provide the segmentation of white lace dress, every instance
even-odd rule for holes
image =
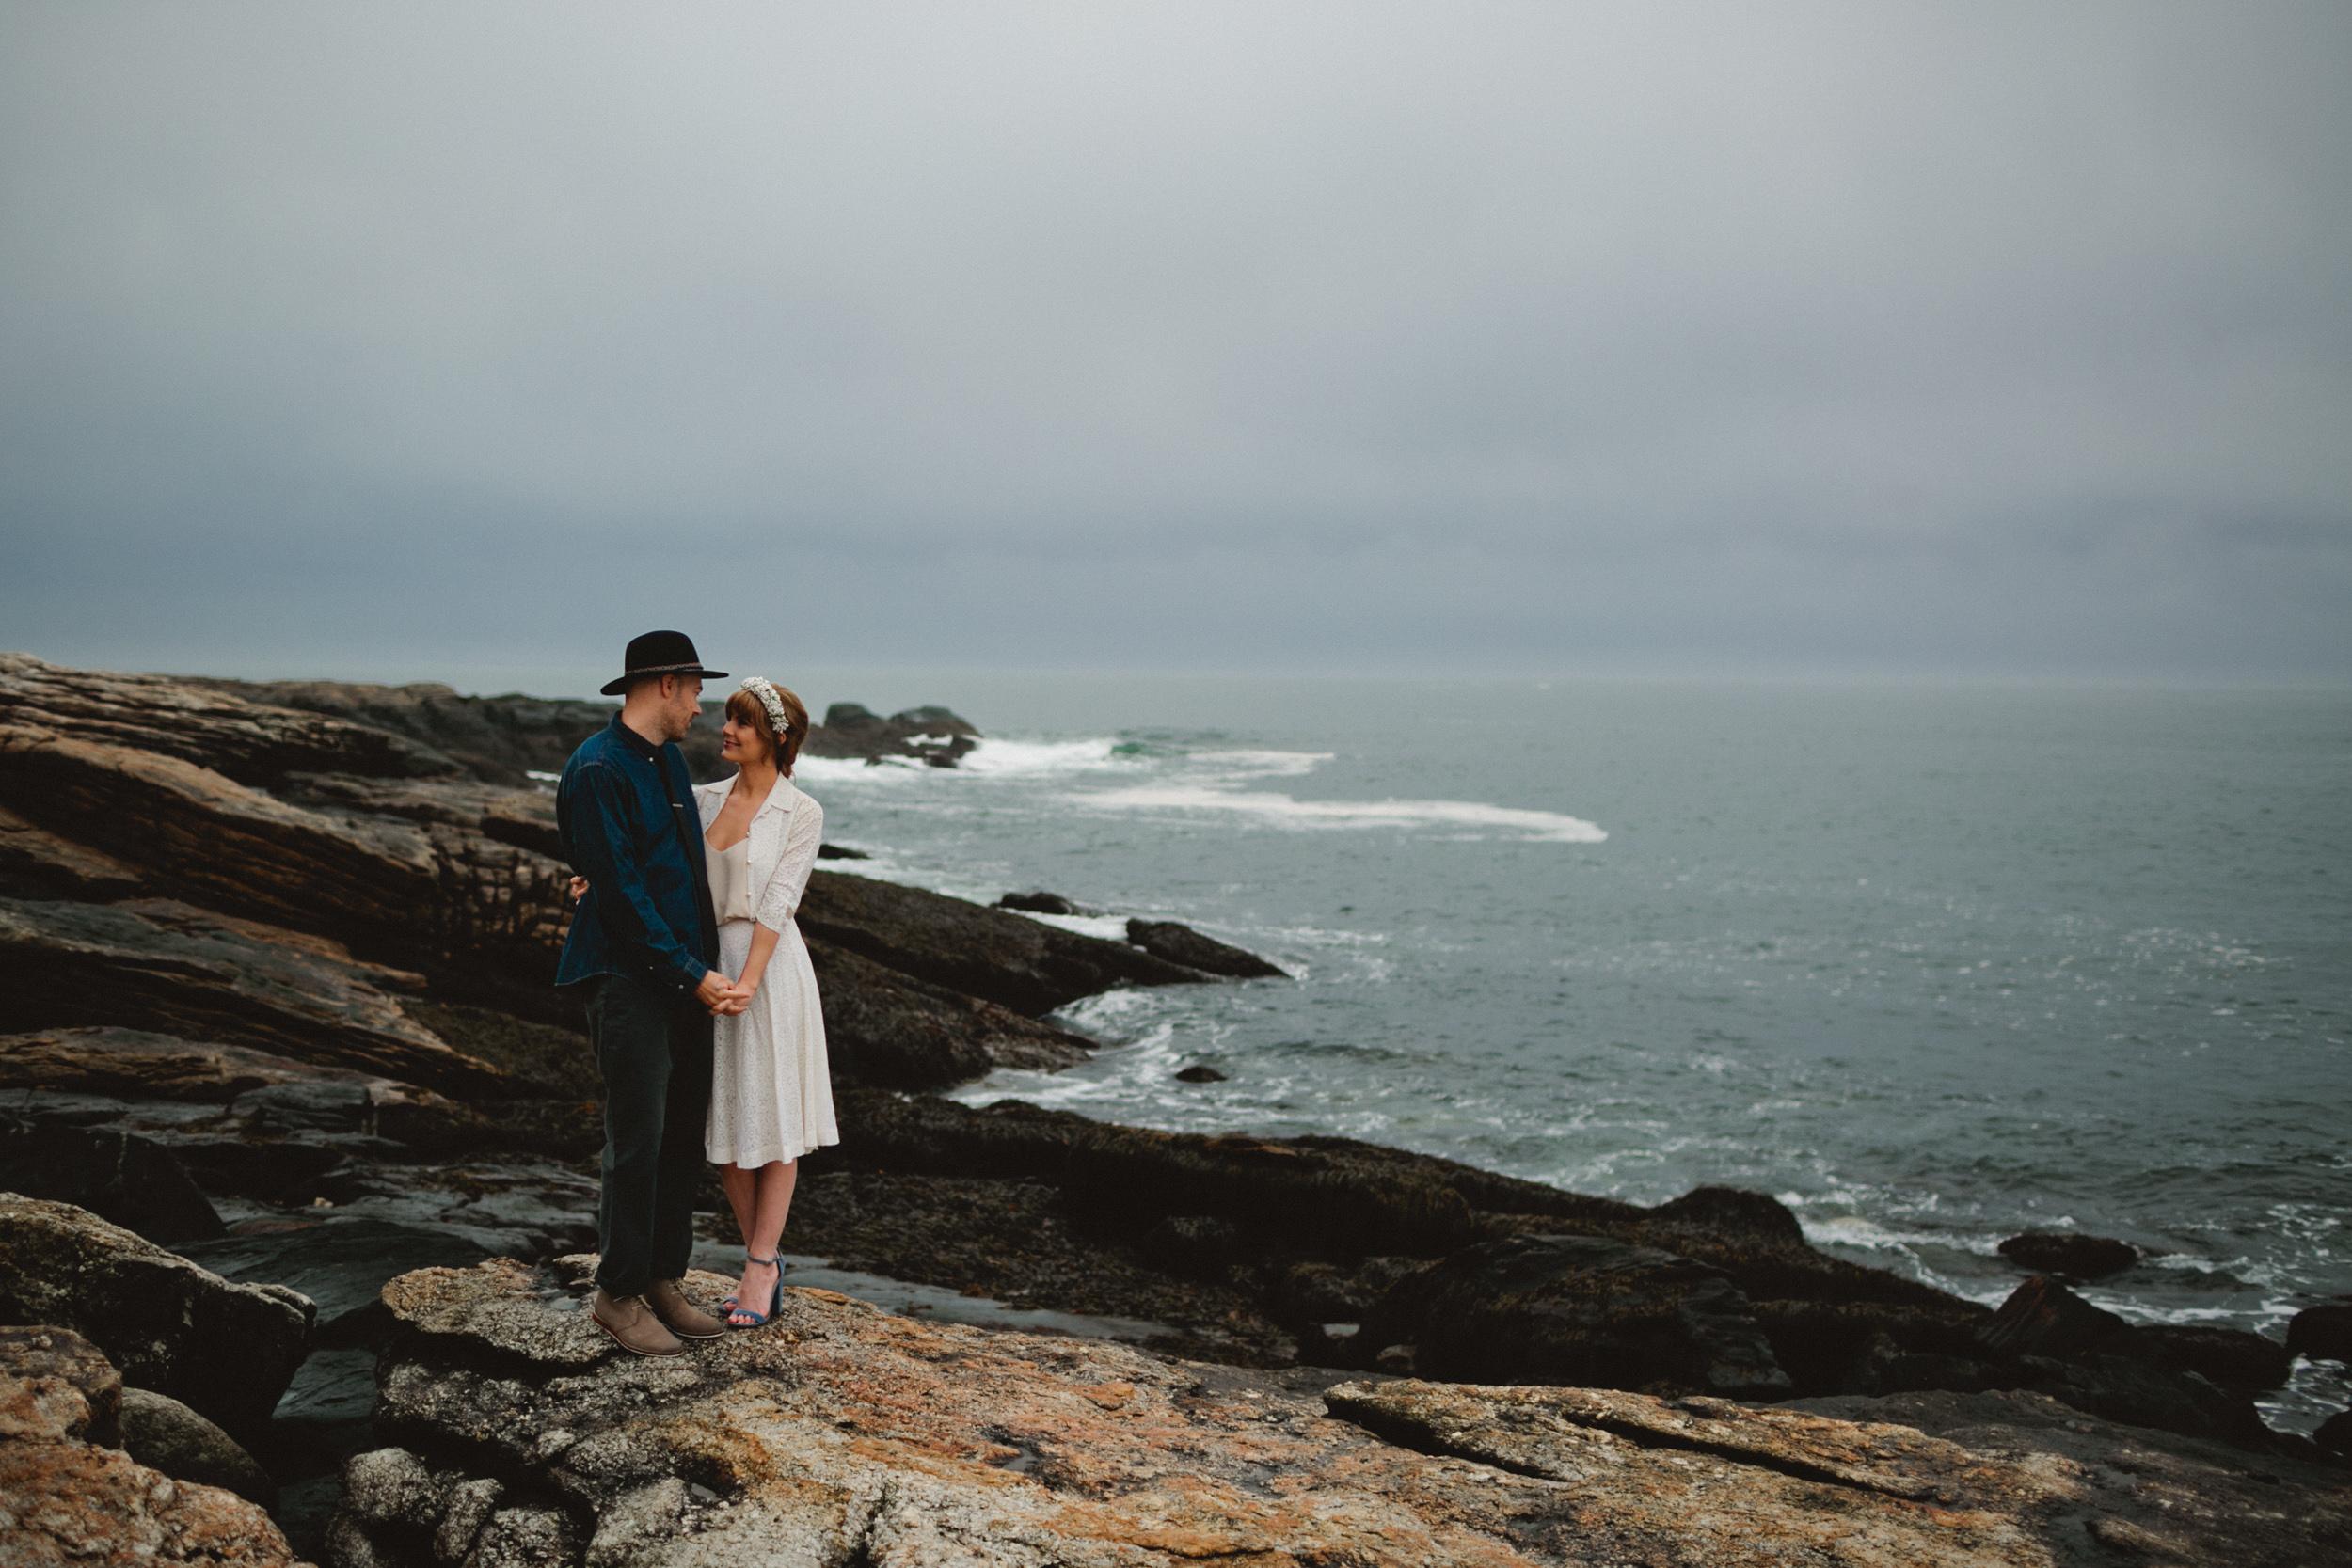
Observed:
[[[719,970],[731,978],[740,977],[750,951],[755,922],[780,934],[748,1009],[716,1021],[712,1091],[706,1131],[707,1156],[712,1163],[748,1167],[795,1159],[815,1148],[838,1142],[818,987],[808,952],[794,920],[823,835],[821,807],[787,779],[780,779],[753,817],[746,842],[751,918],[730,918],[721,910]],[[699,818],[706,832],[718,816],[733,783],[731,779],[696,788]]]

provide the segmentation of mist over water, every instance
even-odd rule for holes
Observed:
[[[1708,1181],[1768,1190],[1792,1206],[1818,1244],[1995,1303],[2022,1277],[1993,1247],[2024,1227],[2075,1228],[2129,1239],[2158,1255],[2084,1293],[2129,1316],[2270,1327],[2318,1297],[2351,1291],[2352,1063],[2352,698],[2341,693],[1731,688],[947,677],[928,686],[992,736],[961,772],[807,761],[801,782],[826,804],[830,838],[878,853],[858,869],[980,899],[1041,886],[1107,911],[1060,923],[1118,937],[1128,914],[1179,919],[1275,958],[1296,981],[1118,992],[1073,1006],[1065,1021],[1111,1044],[1095,1061],[1057,1077],[1007,1071],[960,1093],[977,1104],[1008,1095],[1159,1128],[1342,1133],[1446,1155],[1577,1190],[1655,1203]],[[2335,1374],[2307,1364],[2272,1418],[2303,1426],[2346,1400]],[[1230,1075],[1206,1086],[1173,1080],[1192,1061]]]

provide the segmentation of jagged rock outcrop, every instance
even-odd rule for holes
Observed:
[[[454,1094],[514,1098],[523,1088],[512,1076],[454,1050],[405,1015],[392,988],[421,989],[421,978],[348,958],[331,945],[280,931],[264,936],[248,926],[180,904],[153,900],[104,906],[0,900],[0,964],[10,979],[0,990],[0,1029],[16,1032],[71,1027],[123,1026],[191,1038],[231,1041],[284,1057],[357,1069]]]
[[[1035,1017],[1119,985],[1166,985],[1202,981],[1204,974],[1126,946],[928,891],[844,873],[814,871],[797,918],[803,934],[909,975]]]
[[[1236,978],[1286,978],[1288,973],[1254,954],[1209,937],[1175,921],[1152,922],[1130,918],[1126,927],[1128,942],[1155,957],[1206,974]]]
[[[917,1323],[827,1292],[790,1291],[772,1327],[711,1342],[678,1361],[648,1362],[614,1352],[555,1275],[499,1262],[404,1276],[385,1295],[406,1330],[386,1352],[376,1428],[389,1446],[352,1461],[344,1508],[328,1535],[328,1568],[419,1568],[502,1552],[547,1564],[678,1565],[761,1559],[894,1568],[955,1561],[1534,1564],[1633,1560],[1671,1568],[1756,1568],[1867,1562],[2047,1568],[2094,1554],[2102,1541],[2151,1540],[2189,1549],[2228,1540],[2248,1568],[2321,1560],[2344,1524],[2341,1479],[2289,1466],[2254,1479],[2224,1450],[2143,1453],[2134,1433],[2109,1429],[2092,1459],[2045,1460],[2031,1428],[2002,1429],[2010,1442],[1979,1447],[1880,1422],[1591,1391],[1353,1382],[1171,1362],[1112,1344]],[[2260,1498],[2264,1520],[2226,1536],[2226,1512]],[[689,1289],[711,1294],[726,1282],[697,1275]]]
[[[829,1061],[835,1073],[891,1089],[918,1090],[939,1088],[982,1075],[1001,1066],[1054,1072],[1089,1057],[1094,1042],[999,1006],[895,971],[818,939],[807,943],[819,984]]]
[[[822,722],[813,727],[803,748],[804,754],[838,758],[861,757],[871,763],[899,757],[936,767],[954,767],[982,738],[977,729],[945,707],[932,705],[907,709],[884,719],[856,703],[831,704]]]
[[[100,1347],[128,1383],[176,1398],[233,1434],[249,1433],[264,1423],[310,1348],[313,1309],[309,1300],[285,1288],[234,1284],[82,1210],[0,1192],[0,1323],[69,1327]]]
[[[0,1560],[16,1568],[73,1564],[187,1563],[212,1568],[271,1568],[294,1561],[282,1534],[261,1507],[226,1490],[152,1469],[120,1449],[123,1387],[113,1367],[85,1338],[53,1325],[0,1329]]]

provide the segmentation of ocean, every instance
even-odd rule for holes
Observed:
[[[1044,888],[1104,911],[1057,923],[1117,938],[1128,915],[1177,919],[1275,959],[1295,979],[1117,992],[1074,1006],[1064,1021],[1106,1043],[1095,1061],[1055,1077],[1006,1070],[957,1093],[976,1104],[1009,1096],[1160,1129],[1344,1133],[1646,1204],[1712,1182],[1775,1194],[1824,1249],[1995,1304],[2024,1276],[1994,1246],[2023,1228],[2075,1229],[2131,1240],[2151,1256],[2082,1293],[2131,1319],[2266,1328],[2352,1284],[2352,697],[2345,692],[935,674],[816,675],[802,694],[890,707],[944,702],[989,736],[961,770],[808,760],[800,782],[825,805],[829,840],[873,853],[857,870],[977,899]],[[2265,1414],[2302,1431],[2352,1400],[2340,1367],[2307,1362]],[[1227,1077],[1197,1085],[1173,1075],[1198,1062]]]

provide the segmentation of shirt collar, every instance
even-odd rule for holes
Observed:
[[[610,722],[610,729],[623,743],[642,757],[652,761],[658,754],[659,749],[624,722],[617,712]]]

